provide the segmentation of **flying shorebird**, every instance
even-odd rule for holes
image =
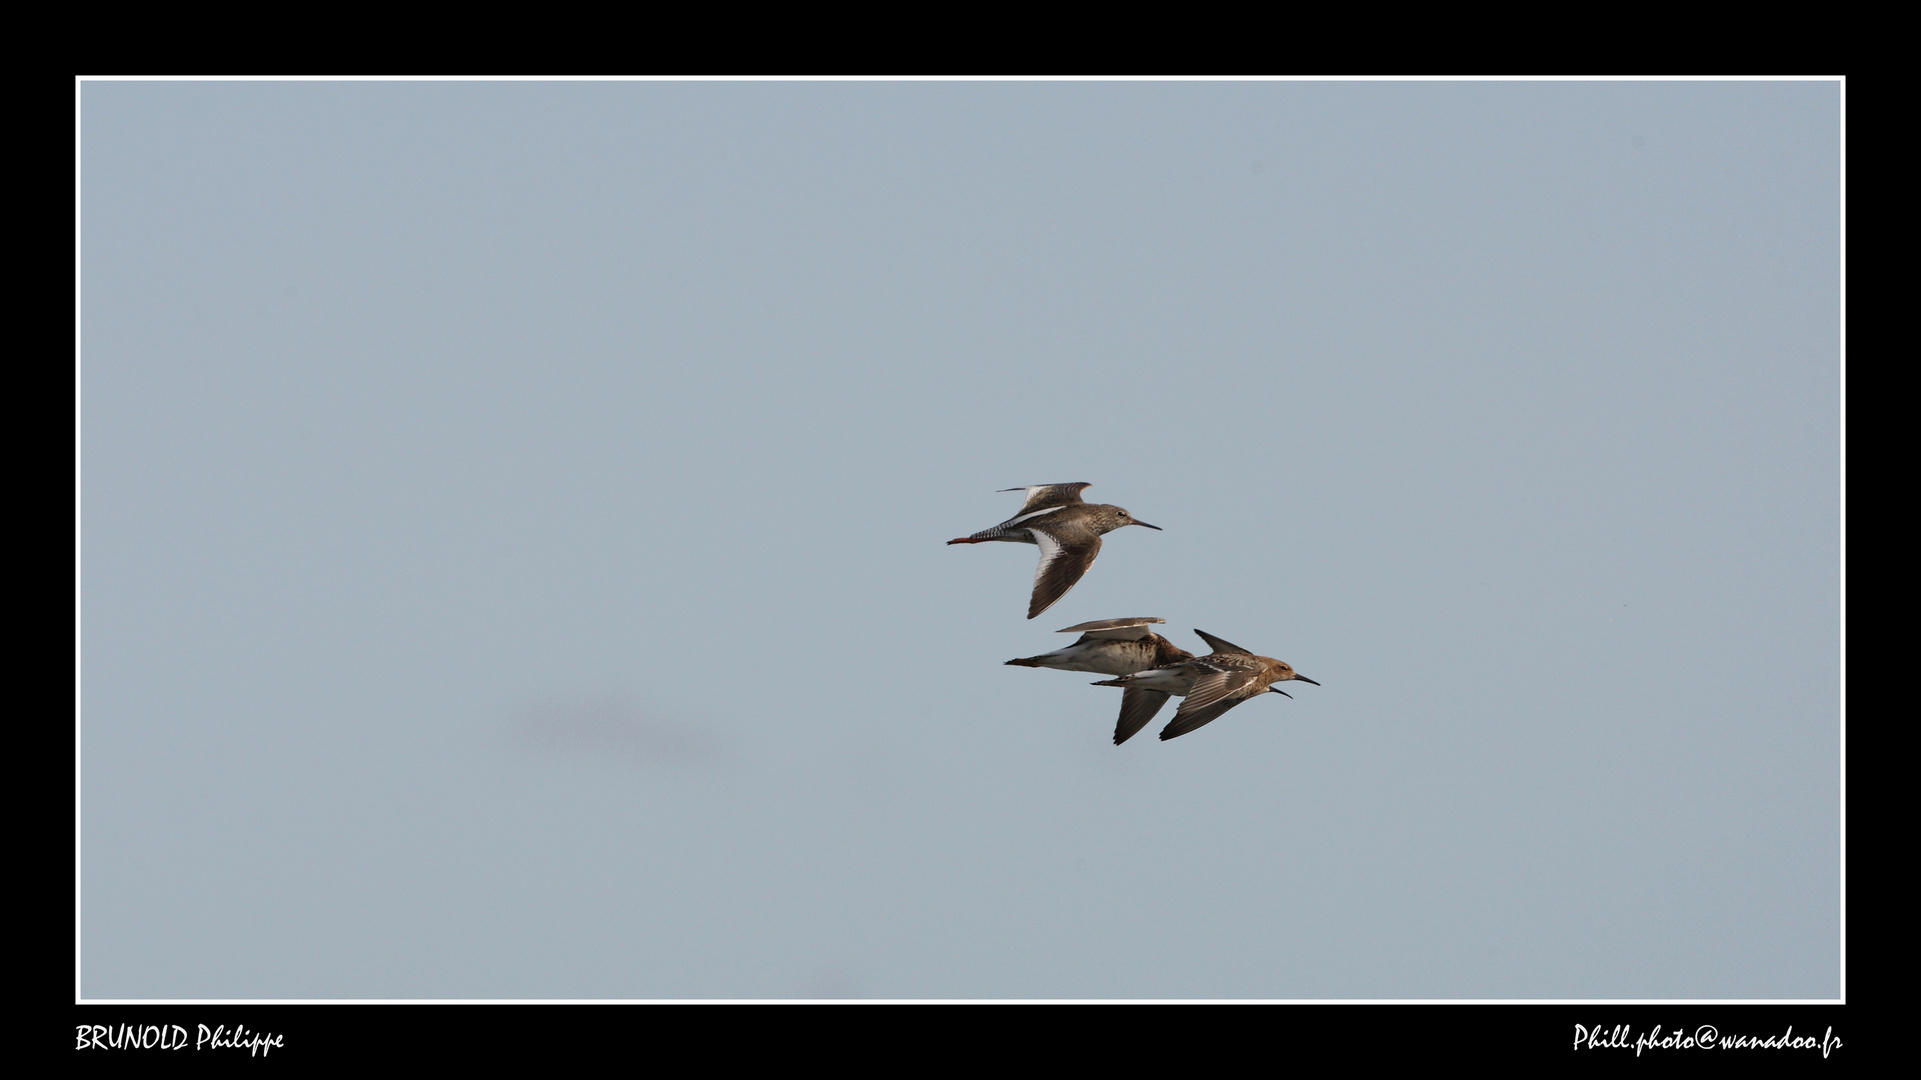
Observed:
[[[1093,684],[1158,693],[1158,698],[1138,698],[1137,715],[1131,717],[1124,698],[1120,726],[1132,723],[1136,730],[1148,722],[1170,694],[1186,697],[1172,721],[1159,735],[1162,741],[1183,735],[1213,720],[1244,701],[1269,692],[1290,696],[1269,684],[1290,679],[1319,686],[1317,681],[1299,675],[1285,662],[1261,656],[1205,632],[1196,630],[1215,652],[1173,664]]]
[[[1027,618],[1033,619],[1057,602],[1087,571],[1101,548],[1101,535],[1124,526],[1141,525],[1159,531],[1160,527],[1133,519],[1126,510],[1113,505],[1083,503],[1080,494],[1090,483],[1071,483],[1000,489],[1004,491],[1026,490],[1028,498],[1018,514],[1003,523],[967,537],[950,540],[948,545],[997,541],[1028,543],[1040,546],[1041,552]]]
[[[1192,654],[1147,628],[1151,624],[1166,622],[1159,618],[1095,620],[1062,629],[1061,633],[1082,631],[1084,636],[1065,648],[1032,657],[1006,661],[1008,665],[1051,668],[1115,675],[1127,675],[1192,659]],[[1123,743],[1149,721],[1168,697],[1165,692],[1130,686],[1124,690],[1121,713],[1112,739],[1116,745]]]

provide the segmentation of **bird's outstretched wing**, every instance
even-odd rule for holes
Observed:
[[[1261,672],[1235,669],[1215,669],[1204,673],[1196,680],[1186,696],[1180,710],[1183,714],[1197,712],[1227,698],[1241,698],[1260,689],[1254,682]]]
[[[1225,640],[1196,629],[1194,632],[1208,643],[1211,648],[1217,653],[1223,653],[1247,655],[1254,655],[1250,651]]]
[[[1188,733],[1210,722],[1245,701],[1247,697],[1232,697],[1220,700],[1202,709],[1190,711],[1184,708],[1178,712],[1173,720],[1160,734],[1159,738],[1164,741]]]
[[[1101,548],[1101,538],[1089,532],[1071,531],[1065,541],[1039,528],[1031,528],[1030,532],[1041,552],[1027,618],[1033,619],[1053,605],[1084,576]]]
[[[1263,691],[1265,687],[1257,682],[1258,671],[1229,668],[1215,668],[1204,673],[1194,683],[1172,721],[1159,737],[1164,741],[1191,731],[1217,718],[1249,697]]]
[[[1000,489],[1004,491],[1026,491],[1027,498],[1016,518],[1034,511],[1083,502],[1079,492],[1092,485],[1088,483],[1067,483],[1063,484],[1037,485],[1020,488]]]
[[[1166,619],[1143,617],[1135,618],[1097,620],[1074,625],[1058,631],[1062,633],[1081,632],[1088,638],[1120,640],[1141,640],[1154,633],[1149,627],[1153,624],[1165,623]]]
[[[1133,687],[1126,687],[1123,694],[1122,703],[1113,738],[1115,745],[1120,745],[1139,731],[1151,721],[1168,699],[1169,695],[1163,692]]]

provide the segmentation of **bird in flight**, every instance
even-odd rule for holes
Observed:
[[[1005,491],[1025,490],[1028,498],[1018,513],[1003,523],[965,537],[948,541],[948,545],[997,541],[1037,544],[1041,552],[1027,617],[1033,619],[1057,602],[1086,573],[1101,548],[1101,535],[1129,525],[1140,525],[1160,531],[1160,527],[1133,519],[1125,509],[1113,505],[1084,503],[1080,494],[1090,483],[1070,483],[1001,489]]]
[[[1081,631],[1083,636],[1067,647],[1040,655],[1006,661],[1008,665],[1051,668],[1115,675],[1128,675],[1192,659],[1192,654],[1149,629],[1149,625],[1166,622],[1159,618],[1134,618],[1091,621],[1062,629],[1061,633]],[[1130,686],[1124,692],[1120,719],[1114,733],[1114,744],[1119,745],[1141,729],[1169,697],[1163,692]]]
[[[1210,654],[1093,684],[1104,686],[1120,686],[1131,692],[1140,692],[1131,715],[1125,696],[1117,732],[1132,725],[1129,734],[1148,723],[1170,695],[1186,698],[1169,724],[1159,735],[1162,741],[1181,736],[1213,720],[1244,701],[1269,692],[1290,696],[1270,684],[1292,680],[1319,686],[1317,681],[1299,675],[1285,662],[1261,656],[1198,629],[1194,631],[1215,650]]]

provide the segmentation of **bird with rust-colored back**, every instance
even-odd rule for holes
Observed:
[[[1270,692],[1290,696],[1270,684],[1292,680],[1317,685],[1321,684],[1297,673],[1286,662],[1258,655],[1215,636],[1196,630],[1215,652],[1169,665],[1093,684],[1159,694],[1158,698],[1139,698],[1139,708],[1147,711],[1145,715],[1130,717],[1123,701],[1122,726],[1133,723],[1135,731],[1146,723],[1171,694],[1185,699],[1171,722],[1160,734],[1160,740],[1172,739],[1207,724],[1243,702]]]

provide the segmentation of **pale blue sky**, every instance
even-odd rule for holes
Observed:
[[[82,86],[82,994],[90,998],[1830,998],[1839,995],[1839,88],[1834,82],[87,83]],[[1001,664],[1067,643],[1062,625],[1153,614],[1190,650],[1195,626],[1288,662],[1324,685],[1255,701],[1181,740],[1109,743],[1118,694],[1083,675]],[[1114,533],[1088,577],[1039,620],[1024,620],[1034,548],[943,546],[1014,512],[1013,485],[1072,481],[1164,528]]]

